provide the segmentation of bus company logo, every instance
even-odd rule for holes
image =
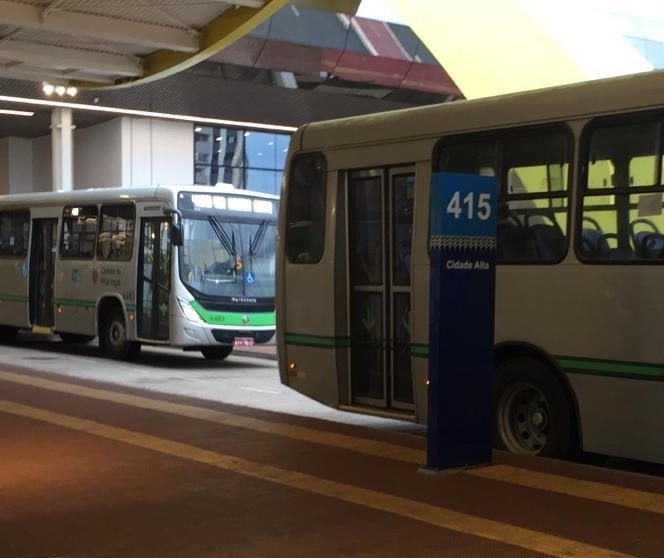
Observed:
[[[231,298],[231,301],[235,303],[253,303],[253,304],[257,303],[257,299],[253,297],[245,297],[235,296]]]
[[[249,318],[246,314],[242,314],[241,320],[242,318],[242,323],[246,325],[247,324],[249,323]]]
[[[92,283],[96,285],[98,281],[99,277],[99,273],[97,269],[94,269],[92,272]]]

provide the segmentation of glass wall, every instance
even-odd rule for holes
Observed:
[[[224,128],[208,126],[196,126],[194,143],[195,155],[195,183],[200,184],[213,185],[221,182],[232,183],[235,187],[272,194],[279,194],[282,175],[291,135],[278,133],[241,129]]]

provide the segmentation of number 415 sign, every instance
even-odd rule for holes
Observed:
[[[435,173],[432,178],[431,206],[431,228],[430,235],[455,236],[495,236],[496,224],[496,177],[483,176],[455,173]]]

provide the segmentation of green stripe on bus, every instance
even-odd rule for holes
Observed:
[[[292,333],[285,333],[285,340],[286,344],[307,346],[333,349],[350,347],[351,343],[350,337],[344,336],[335,337],[331,336],[309,335]],[[427,344],[414,343],[410,345],[411,354],[416,357],[428,358],[429,349]]]
[[[67,298],[56,298],[54,302],[59,305],[64,306],[68,306],[88,308],[96,308],[96,301],[92,300],[71,299]]]
[[[290,333],[285,333],[285,341],[287,344],[308,346],[324,348],[346,348],[350,346],[350,337],[344,337],[322,336]]]
[[[97,302],[92,300],[69,299],[61,298],[56,298],[54,303],[61,306],[77,307],[82,308],[96,308]],[[126,311],[136,311],[136,303],[125,303]]]
[[[411,355],[415,357],[428,358],[429,354],[429,346],[426,344],[416,343],[412,343],[410,347]]]
[[[571,357],[566,357],[556,357],[556,361],[560,367],[564,369],[568,372],[572,372],[591,375],[597,375],[623,377],[639,379],[664,380],[664,365],[628,362],[610,361]]]
[[[20,302],[24,303],[28,301],[28,297],[24,295],[15,295],[0,293],[0,299],[1,301],[10,302]]]
[[[234,312],[212,311],[206,309],[196,301],[191,301],[192,306],[205,322],[209,324],[249,328],[259,326],[275,326],[276,323],[275,312],[258,312],[254,313],[250,312],[243,313],[239,312]]]

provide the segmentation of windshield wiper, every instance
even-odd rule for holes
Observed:
[[[208,216],[208,220],[213,230],[221,243],[226,250],[231,256],[236,257],[234,233],[232,233],[233,237],[232,239],[229,237],[222,224],[217,217],[212,216]]]
[[[250,235],[250,239],[249,256],[255,256],[257,250],[262,243],[263,239],[264,239],[268,224],[267,225],[267,220],[262,220],[255,235],[253,240]]]

